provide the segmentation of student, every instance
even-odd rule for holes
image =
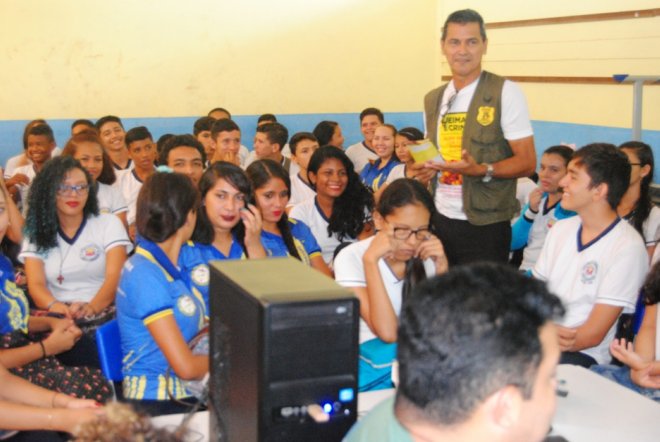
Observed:
[[[345,140],[341,128],[337,122],[324,120],[318,123],[313,132],[318,141],[320,146],[330,145],[343,150],[343,144]]]
[[[447,274],[421,282],[402,309],[398,339],[399,383],[395,397],[383,401],[355,425],[345,438],[345,442],[388,441],[404,442],[421,441],[461,442],[466,441],[513,441],[540,442],[547,436],[556,406],[556,370],[559,352],[554,321],[563,313],[561,302],[540,282],[525,277],[508,266],[480,263],[451,269]]]
[[[214,118],[215,120],[226,119],[231,119],[232,117],[230,113],[227,109],[221,107],[217,107],[209,111],[208,116]],[[248,158],[251,153],[248,148],[241,144],[239,150],[240,164],[245,168],[248,163],[249,165]]]
[[[85,131],[92,131],[96,133],[97,130],[93,122],[87,119],[76,119],[71,125],[71,136],[74,136]]]
[[[389,184],[395,180],[401,178],[408,178],[420,180],[426,187],[429,181],[422,179],[422,174],[419,168],[415,169],[412,166],[415,162],[409,150],[409,146],[423,139],[423,133],[419,130],[413,127],[406,127],[397,132],[395,137],[394,152],[400,163],[394,167],[388,175],[384,185]]]
[[[130,159],[134,167],[132,169],[120,172],[115,186],[119,189],[128,205],[128,211],[127,218],[129,235],[134,242],[135,238],[136,205],[139,192],[143,184],[155,171],[155,164],[157,153],[157,148],[150,133],[147,128],[143,126],[139,126],[131,129],[126,133],[125,140]]]
[[[133,165],[128,155],[125,142],[125,133],[123,125],[119,117],[109,115],[101,118],[95,123],[102,145],[110,157],[116,170],[132,169]]]
[[[648,144],[636,141],[630,141],[620,145],[619,149],[627,156],[631,167],[631,180],[628,188],[617,208],[617,213],[631,224],[642,236],[645,242],[649,256],[653,256],[660,233],[660,209],[651,202],[650,187],[653,180],[654,170],[654,157],[652,149]]]
[[[67,143],[62,153],[63,156],[70,156],[79,161],[82,166],[87,170],[97,187],[97,194],[99,213],[108,213],[117,216],[127,228],[127,204],[120,190],[113,185],[116,181],[116,175],[110,159],[101,144],[96,132],[84,131],[73,136]]]
[[[178,262],[182,273],[187,276],[203,296],[209,311],[210,307],[208,294],[210,274],[207,262],[214,260],[256,258],[262,258],[267,255],[261,243],[262,222],[260,214],[256,207],[248,202],[252,196],[251,185],[244,171],[236,165],[226,162],[219,161],[212,164],[203,174],[199,184],[199,189],[201,194],[202,208],[198,213],[196,226],[191,239],[182,247]]]
[[[573,149],[563,145],[557,145],[546,149],[541,158],[539,173],[539,186],[529,194],[529,202],[522,210],[522,214],[512,227],[512,236],[511,251],[524,248],[522,262],[519,269],[526,271],[531,269],[538,258],[548,232],[558,220],[574,216],[575,212],[564,209],[560,204],[562,197],[562,189],[559,185],[560,180],[566,175],[568,164],[573,154]]]
[[[375,162],[366,164],[359,175],[364,185],[375,192],[384,184],[393,168],[401,164],[394,151],[395,139],[397,132],[394,126],[387,124],[383,124],[375,129],[372,141],[372,149],[377,153],[378,158]]]
[[[75,357],[88,357],[82,365],[98,366],[94,335],[95,327],[114,317],[114,301],[121,270],[128,252],[132,247],[125,230],[118,218],[108,214],[99,214],[96,187],[90,175],[77,160],[67,156],[51,159],[35,179],[29,197],[29,207],[25,224],[25,239],[19,259],[24,262],[30,296],[37,308],[75,320],[86,327],[89,348],[85,353],[82,348]]]
[[[124,372],[123,389],[124,397],[138,409],[153,415],[187,412],[195,401],[185,387],[184,381],[202,379],[209,371],[209,355],[193,354],[187,343],[206,325],[207,313],[201,294],[195,289],[189,287],[176,265],[181,247],[189,239],[194,229],[199,199],[198,191],[189,178],[177,173],[155,173],[145,183],[140,191],[137,204],[137,229],[141,239],[135,253],[127,262],[122,273],[117,299],[117,318],[120,330]]]
[[[373,234],[373,227],[371,223],[371,212],[373,208],[373,195],[363,186],[353,168],[353,164],[344,152],[332,146],[323,146],[314,152],[308,166],[308,176],[316,191],[316,197],[299,203],[291,210],[290,217],[301,221],[309,226],[321,248],[324,260],[330,267],[337,247],[343,242],[351,242],[357,239],[363,239]]]
[[[214,156],[215,148],[215,144],[211,134],[211,129],[213,124],[216,120],[211,117],[201,117],[195,121],[193,128],[193,135],[203,146],[206,154],[206,158],[210,161]]]
[[[260,211],[262,222],[261,242],[268,256],[291,256],[300,260],[326,275],[331,276],[330,271],[323,259],[320,248],[309,227],[302,222],[287,217],[285,210],[290,194],[290,177],[282,167],[274,161],[269,159],[255,161],[247,168],[246,173],[252,185],[254,192],[254,204]]]
[[[9,260],[0,252],[0,365],[13,370],[15,374],[37,385],[64,393],[101,401],[109,400],[111,391],[100,370],[87,367],[67,367],[54,357],[71,349],[81,336],[82,332],[72,320],[46,316],[31,316],[28,300],[22,289],[17,286],[14,277],[14,270]],[[17,212],[11,210],[12,203],[4,187],[0,185],[0,240],[1,242],[12,221],[16,221]]]
[[[204,170],[204,164],[206,164],[206,156],[202,144],[191,135],[187,134],[177,135],[170,138],[165,144],[160,154],[159,164],[168,166],[175,172],[181,173],[189,177],[195,185],[197,185]]]
[[[384,117],[382,112],[376,108],[365,108],[360,115],[360,128],[364,138],[362,142],[357,143],[350,146],[346,149],[346,154],[353,163],[356,173],[360,174],[363,168],[371,161],[377,160],[378,156],[373,149],[372,142],[375,130],[379,126],[384,124]]]
[[[42,119],[36,119],[27,123],[24,129],[22,141],[23,145],[23,152],[8,159],[4,171],[4,177],[9,178],[13,175],[16,168],[27,165],[31,163],[26,153],[27,149],[27,138],[29,130],[33,127],[42,124],[46,124],[46,121]],[[53,152],[53,156],[57,156],[57,147]]]
[[[307,168],[312,155],[320,146],[314,135],[308,132],[300,132],[292,136],[290,141],[291,157],[292,161],[299,166],[299,170],[296,174],[291,174],[291,196],[286,210],[288,210],[297,204],[307,199],[313,198],[316,194],[313,186],[310,182],[307,173]]]
[[[215,155],[211,158],[210,163],[212,164],[217,161],[225,161],[243,167],[240,154],[241,140],[241,132],[239,127],[233,120],[227,119],[215,120],[211,128],[211,137],[215,147]]]
[[[266,123],[257,127],[254,142],[254,152],[257,160],[266,159],[270,159],[281,165],[289,174],[292,173],[291,166],[291,160],[282,154],[282,147],[287,144],[288,136],[288,130],[281,124],[275,122],[273,123]]]
[[[596,363],[604,363],[610,360],[608,348],[615,334],[617,320],[620,313],[633,313],[638,292],[648,268],[648,257],[641,237],[632,227],[617,216],[616,209],[630,182],[630,166],[625,155],[609,144],[595,143],[583,147],[574,154],[568,166],[568,173],[558,182],[563,190],[561,205],[563,209],[576,212],[578,216],[558,221],[549,232],[539,257],[532,271],[533,276],[547,282],[550,290],[558,295],[566,308],[566,316],[558,325],[562,362],[588,367]]]
[[[374,216],[377,232],[375,236],[349,245],[339,252],[334,262],[335,278],[339,284],[352,290],[360,300],[360,354],[358,383],[361,392],[391,387],[391,365],[396,357],[396,340],[399,313],[403,302],[407,299],[416,284],[427,277],[447,271],[447,262],[442,245],[433,230],[433,218],[437,215],[431,195],[420,183],[409,179],[400,179],[388,186],[379,200]]]

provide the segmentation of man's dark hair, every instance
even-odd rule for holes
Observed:
[[[152,134],[149,131],[145,126],[140,126],[133,128],[126,132],[125,139],[125,143],[127,147],[130,147],[130,144],[136,141],[140,141],[146,139],[150,139],[152,142],[153,140]]]
[[[49,142],[55,142],[54,135],[52,129],[48,124],[44,123],[44,124],[37,125],[32,127],[28,130],[27,135],[40,136],[46,136]],[[26,139],[27,141],[27,136]]]
[[[549,293],[544,282],[527,277],[507,265],[491,263],[480,263],[453,268],[447,273],[422,282],[416,286],[411,297],[405,302],[401,313],[398,340],[398,359],[400,366],[400,382],[395,406],[413,410],[421,419],[435,424],[452,425],[464,422],[486,398],[507,385],[518,385],[524,398],[530,398],[537,371],[543,357],[540,328],[564,312],[560,299]]]
[[[339,123],[332,121],[325,120],[318,123],[314,129],[313,133],[319,142],[320,145],[323,146],[329,144]]]
[[[193,134],[195,137],[204,131],[211,131],[212,124],[216,121],[214,118],[206,116],[207,117],[202,117],[196,120],[193,127]]]
[[[448,16],[442,28],[442,34],[441,39],[443,42],[446,38],[447,28],[450,23],[455,23],[463,25],[469,23],[478,23],[480,28],[480,33],[483,41],[487,40],[484,21],[481,15],[477,12],[471,9],[465,9],[463,10],[459,10],[452,13]]]
[[[181,135],[174,135],[166,141],[160,153],[159,160],[159,165],[168,165],[168,160],[169,152],[175,148],[184,146],[197,149],[201,155],[202,163],[206,164],[206,155],[202,144],[190,134],[185,134]]]
[[[121,120],[119,117],[112,115],[108,115],[103,117],[102,117],[96,121],[95,126],[96,128],[99,132],[100,133],[102,126],[109,122],[114,122],[119,124],[122,128],[123,129],[124,128]]]
[[[76,119],[71,125],[71,129],[79,125],[83,125],[90,128],[91,129],[96,129],[94,123],[91,121],[87,119]]]
[[[289,142],[290,152],[295,156],[298,143],[304,140],[308,140],[319,143],[317,139],[312,133],[308,132],[298,132],[292,136]]]
[[[220,132],[230,132],[236,130],[240,131],[239,127],[233,120],[229,119],[220,119],[215,121],[211,127],[211,137],[215,140]]]
[[[366,116],[370,115],[374,115],[379,119],[380,123],[384,123],[384,115],[378,108],[370,107],[365,109],[360,113],[360,123]]]
[[[208,112],[207,116],[209,116],[213,113],[219,111],[219,112],[223,112],[227,114],[230,119],[231,117],[231,113],[226,109],[221,107],[217,107],[212,109]]]
[[[624,194],[629,186],[631,172],[631,168],[627,156],[613,145],[608,143],[593,143],[584,146],[575,152],[571,161],[577,165],[585,168],[587,173],[591,179],[591,187],[595,187],[604,183],[608,186],[608,191],[607,200],[612,209],[615,210]]]
[[[279,123],[267,123],[257,127],[256,131],[258,132],[265,133],[268,139],[271,144],[279,144],[281,151],[284,146],[287,142],[288,138],[288,131],[285,126]]]
[[[258,117],[257,124],[264,122],[270,122],[274,123],[278,121],[275,115],[270,113],[266,113],[264,114],[263,114]]]

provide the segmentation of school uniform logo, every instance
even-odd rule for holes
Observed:
[[[477,122],[483,126],[487,126],[493,123],[495,115],[495,108],[490,106],[480,106],[478,109]]]
[[[193,299],[188,295],[182,295],[177,301],[177,307],[180,312],[186,316],[193,316],[196,311],[196,305]]]
[[[592,284],[596,277],[598,269],[598,265],[596,261],[588,261],[583,267],[581,273],[581,280],[583,284]]]
[[[209,267],[205,264],[201,264],[195,267],[194,267],[191,273],[191,277],[193,281],[196,285],[202,286],[206,286],[209,284],[210,276]]]
[[[82,248],[80,252],[80,258],[81,260],[90,262],[96,260],[100,255],[100,249],[96,244],[91,244]]]

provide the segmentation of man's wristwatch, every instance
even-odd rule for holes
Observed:
[[[486,168],[486,172],[482,179],[482,182],[487,183],[491,181],[493,177],[494,172],[494,168],[492,164],[486,163],[485,164]]]

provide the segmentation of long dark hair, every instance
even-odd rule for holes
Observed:
[[[378,202],[376,210],[383,218],[391,214],[397,209],[410,205],[420,204],[428,210],[430,215],[429,224],[429,228],[431,233],[437,236],[435,229],[438,215],[433,199],[427,189],[420,183],[412,179],[402,178],[394,181],[384,190]],[[415,285],[427,278],[423,262],[419,257],[413,257],[406,262],[404,281],[402,292],[404,301],[412,291]]]
[[[222,161],[217,161],[210,166],[204,173],[200,179],[198,187],[201,194],[202,208],[198,213],[196,226],[192,238],[193,241],[208,245],[212,243],[214,239],[214,231],[212,223],[208,216],[204,202],[206,195],[216,184],[219,179],[223,179],[233,187],[244,195],[247,201],[253,199],[251,184],[246,174],[240,167],[228,162]],[[232,228],[231,232],[239,242],[246,256],[248,256],[248,252],[245,246],[244,240],[245,236],[245,226],[241,220]]]
[[[316,150],[311,157],[308,167],[308,178],[311,172],[316,175],[324,162],[330,159],[336,159],[340,161],[346,170],[348,178],[347,186],[344,192],[334,200],[332,213],[328,225],[328,236],[335,235],[340,242],[347,238],[356,238],[363,228],[366,221],[374,206],[373,194],[361,183],[359,176],[355,173],[353,163],[343,151],[333,146],[326,145]]]
[[[260,188],[266,185],[273,178],[281,179],[284,182],[290,196],[291,186],[289,175],[283,167],[278,163],[270,159],[263,159],[255,161],[249,165],[246,171],[247,176],[251,183],[255,193]],[[290,229],[287,215],[284,211],[277,225],[290,255],[300,260],[302,260],[295,245],[294,239]],[[253,195],[252,203],[256,205]]]
[[[654,161],[653,152],[650,146],[645,143],[637,141],[630,141],[622,144],[617,148],[622,149],[627,149],[635,152],[639,160],[640,167],[650,165],[650,173],[641,179],[640,188],[640,196],[632,212],[631,223],[635,229],[643,235],[643,225],[650,213],[653,206],[650,194],[650,186],[652,182],[654,173]]]
[[[57,246],[57,236],[59,225],[56,203],[58,187],[63,181],[67,173],[76,168],[80,169],[85,175],[89,187],[87,200],[83,209],[83,218],[88,218],[99,214],[97,195],[97,187],[90,175],[82,166],[79,161],[69,156],[58,156],[46,162],[43,168],[36,176],[31,184],[28,196],[28,209],[26,217],[24,231],[27,238],[37,246],[37,250],[41,252]]]

